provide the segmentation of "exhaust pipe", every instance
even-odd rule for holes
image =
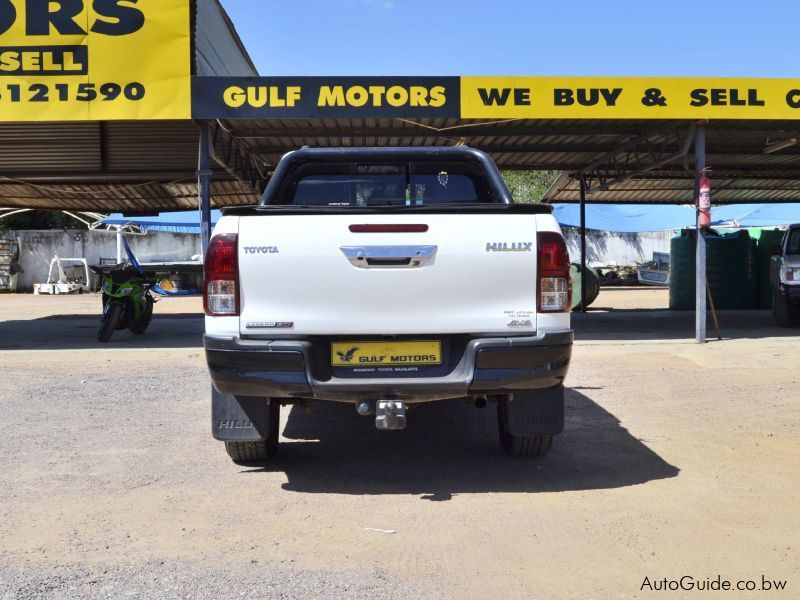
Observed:
[[[371,402],[365,400],[357,403],[356,408],[357,413],[362,416],[368,416],[375,413],[374,408]]]

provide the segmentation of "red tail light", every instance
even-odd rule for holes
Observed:
[[[430,227],[426,224],[355,224],[349,226],[350,232],[355,233],[418,233],[427,232]]]
[[[561,234],[556,232],[539,232],[538,237],[538,285],[537,302],[539,312],[569,312],[571,308],[572,285],[571,285],[569,256],[565,241]]]
[[[205,258],[205,278],[203,292],[205,314],[211,316],[239,316],[239,295],[237,234],[225,233],[214,236],[211,240]]]

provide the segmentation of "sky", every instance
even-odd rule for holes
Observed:
[[[636,0],[611,1],[565,0],[315,0],[222,0],[261,75],[630,75],[756,77],[800,77],[800,3],[796,0]]]

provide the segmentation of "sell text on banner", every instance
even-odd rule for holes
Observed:
[[[461,77],[461,117],[467,119],[677,119],[800,119],[800,79],[661,78],[630,77],[476,77]]]
[[[191,57],[190,0],[0,0],[0,121],[132,120],[139,119],[188,119],[191,115]]]

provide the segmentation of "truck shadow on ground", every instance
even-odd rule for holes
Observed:
[[[0,351],[27,350],[112,349],[153,349],[202,347],[202,337],[204,325],[203,316],[191,313],[177,314],[155,315],[145,335],[141,336],[132,334],[126,329],[116,331],[109,344],[102,344],[96,339],[100,321],[99,310],[97,316],[81,315],[61,315],[45,317],[36,319],[0,321]]]
[[[300,492],[370,495],[379,494],[402,494],[421,495],[426,500],[445,501],[460,493],[514,492],[521,493],[550,492],[618,488],[676,476],[679,472],[621,426],[619,420],[582,393],[568,389],[566,431],[556,438],[552,451],[543,459],[513,458],[502,454],[497,441],[495,405],[479,410],[461,400],[421,405],[408,411],[409,425],[405,431],[385,432],[375,430],[372,417],[358,417],[352,406],[327,403],[317,403],[312,414],[306,414],[296,406],[291,411],[283,435],[279,457],[266,468],[270,471],[285,472],[288,480],[283,489]]]
[[[674,311],[655,309],[613,309],[591,306],[586,313],[573,313],[572,321],[577,341],[695,341],[695,311]],[[722,339],[759,339],[771,337],[795,337],[800,335],[800,329],[779,327],[770,310],[723,310],[717,312]],[[717,339],[713,323],[709,315],[707,326],[707,340],[712,341]]]

